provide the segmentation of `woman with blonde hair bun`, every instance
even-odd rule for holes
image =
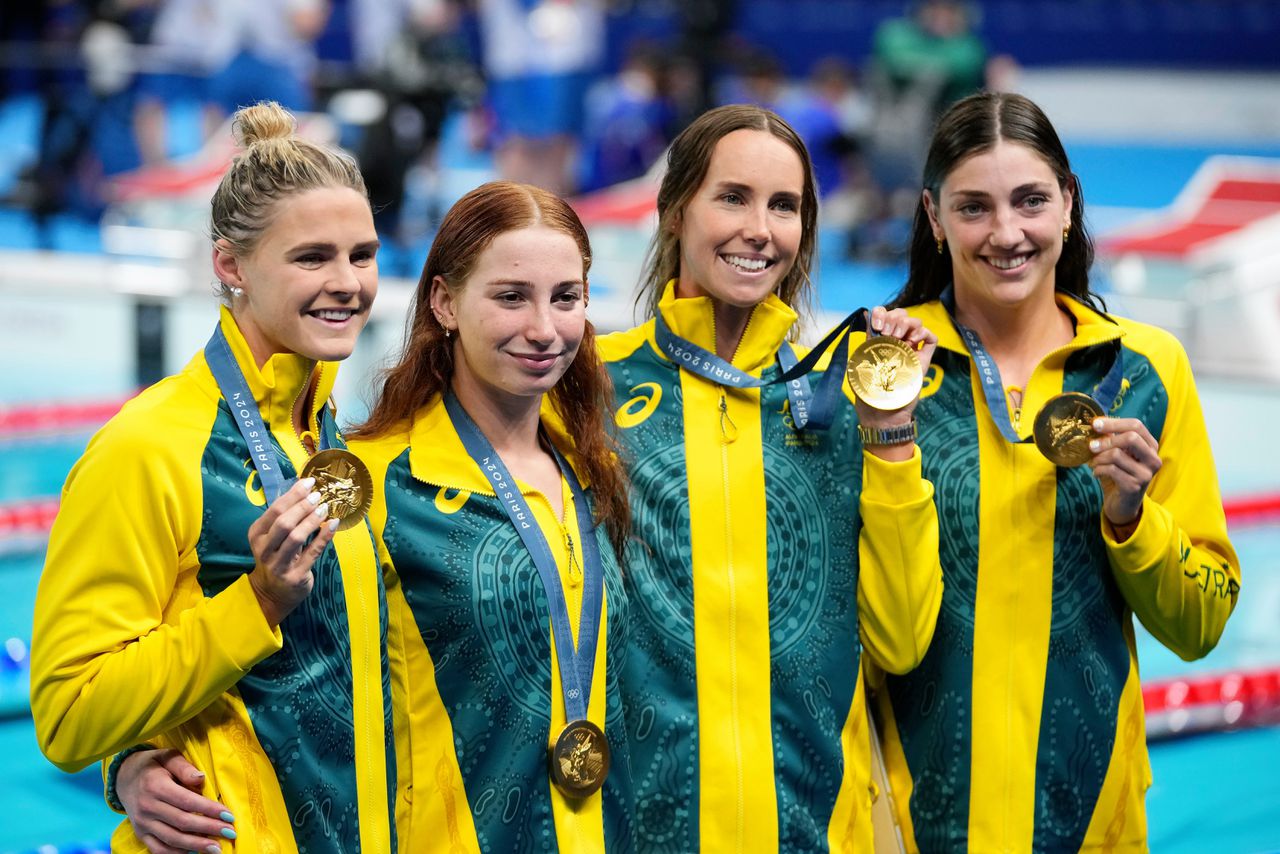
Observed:
[[[185,754],[200,770],[172,782],[173,814],[135,815],[113,835],[112,851],[391,851],[396,772],[393,758],[385,595],[372,534],[363,514],[371,498],[367,472],[343,447],[330,395],[338,362],[350,355],[376,293],[378,242],[363,180],[352,158],[294,136],[294,118],[274,103],[239,110],[234,123],[242,147],[212,198],[212,261],[223,305],[211,340],[181,371],[141,393],[93,437],[65,485],[35,606],[32,658],[32,708],[41,749],[67,772],[106,758],[109,801],[123,757],[148,748],[142,768]],[[183,811],[183,797],[218,806],[211,816]],[[162,841],[151,831],[166,822],[183,831]]]

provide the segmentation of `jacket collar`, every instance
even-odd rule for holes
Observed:
[[[337,362],[315,362],[299,354],[285,353],[273,354],[259,370],[248,344],[229,309],[221,306],[219,323],[264,419],[273,430],[279,430],[282,425],[290,425],[294,406],[300,395],[304,394],[314,375],[316,379],[316,389],[306,421],[309,429],[315,429],[319,413],[331,395],[337,370]]]
[[[1056,362],[1052,357],[1060,355],[1064,361],[1066,356],[1075,351],[1120,339],[1125,335],[1124,329],[1109,318],[1068,295],[1060,293],[1055,295],[1057,302],[1072,316],[1075,327],[1075,336],[1071,342],[1045,359]],[[920,318],[927,327],[939,336],[939,346],[968,357],[968,350],[946,309],[940,301],[935,300],[909,309],[912,315]]]
[[[413,414],[409,432],[409,464],[411,473],[416,480],[436,486],[486,495],[495,495],[492,484],[466,450],[445,408],[442,397],[437,395]],[[550,406],[544,402],[542,421],[543,426],[560,452],[573,445],[556,419],[548,417]],[[565,454],[585,490],[589,485],[569,454]]]
[[[776,354],[798,317],[797,313],[774,294],[770,295],[753,309],[741,341],[732,360],[734,366],[756,374],[773,364]],[[680,337],[711,352],[715,353],[715,328],[713,302],[710,297],[676,298],[674,279],[666,285],[658,307],[671,331]]]

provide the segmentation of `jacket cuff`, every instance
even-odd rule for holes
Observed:
[[[910,459],[901,461],[887,461],[864,449],[863,454],[863,478],[861,494],[861,501],[888,506],[903,506],[929,500],[932,496],[932,487],[922,476],[922,459],[920,449],[915,446]]]
[[[279,627],[270,628],[246,573],[236,580],[219,594],[208,601],[207,623],[211,626],[226,626],[228,631],[211,632],[211,639],[219,648],[222,655],[239,669],[245,671],[283,646],[283,636]]]
[[[119,770],[126,759],[138,752],[155,749],[153,745],[143,743],[126,748],[107,760],[104,771],[104,796],[108,806],[114,811],[123,815],[127,815],[127,811],[119,799],[117,792],[117,781]]]
[[[1136,572],[1159,563],[1167,553],[1174,534],[1173,517],[1165,507],[1148,497],[1144,497],[1141,514],[1137,526],[1129,538],[1122,542],[1117,542],[1112,527],[1103,514],[1099,514],[1101,533],[1109,551],[1113,568],[1125,572]]]

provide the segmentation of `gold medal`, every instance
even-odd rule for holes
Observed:
[[[1091,396],[1078,392],[1067,392],[1050,398],[1036,416],[1033,428],[1034,440],[1039,450],[1048,460],[1061,467],[1075,467],[1088,462],[1093,456],[1089,446],[1090,441],[1098,436],[1092,425],[1095,419],[1104,415],[1102,408]]]
[[[303,468],[300,477],[314,477],[316,481],[314,490],[320,493],[322,501],[327,503],[327,515],[329,519],[340,519],[338,530],[345,530],[360,523],[371,506],[373,493],[371,476],[365,465],[352,453],[343,449],[330,449],[321,451],[312,457]]]
[[[595,724],[587,720],[576,720],[568,723],[549,749],[549,763],[551,780],[562,793],[571,798],[584,798],[593,794],[601,788],[608,773],[611,757],[608,742],[602,730]]]
[[[886,336],[868,337],[850,356],[846,369],[848,380],[858,398],[873,408],[887,411],[899,409],[909,404],[918,396],[923,384],[923,375],[918,357],[911,345],[899,339]]]

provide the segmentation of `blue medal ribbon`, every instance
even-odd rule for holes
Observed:
[[[998,427],[1006,440],[1012,443],[1028,443],[1033,441],[1032,437],[1020,438],[1013,428],[1009,415],[1005,393],[998,367],[983,345],[977,333],[963,325],[956,319],[954,285],[948,285],[939,297],[952,322],[964,341],[974,364],[981,376],[984,395]],[[1117,340],[1115,357],[1108,371],[1089,395],[1100,405],[1104,412],[1109,412],[1112,404],[1119,392],[1123,381],[1123,349]]]
[[[238,427],[248,447],[250,458],[259,474],[268,506],[273,503],[294,481],[283,476],[270,434],[263,423],[259,408],[242,371],[219,324],[215,329],[204,350],[206,361]],[[333,419],[321,418],[321,449],[337,446],[337,442]]]
[[[560,472],[570,486],[578,522],[584,582],[577,644],[575,649],[565,596],[554,557],[527,503],[507,468],[490,443],[451,392],[445,392],[444,405],[464,447],[480,468],[527,550],[539,574],[547,597],[560,672],[567,721],[586,720],[598,641],[600,616],[603,599],[603,570],[592,516],[584,493],[575,473],[555,447],[548,441]]]
[[[827,430],[832,423],[848,356],[848,332],[866,331],[869,317],[868,309],[859,308],[842,320],[803,359],[797,360],[790,342],[784,341],[776,355],[783,373],[775,379],[767,381],[754,377],[711,352],[671,332],[660,310],[655,315],[655,341],[667,357],[679,367],[713,383],[734,388],[756,388],[785,383],[793,420],[799,429]],[[839,338],[827,370],[819,382],[816,393],[812,391],[807,375]]]

